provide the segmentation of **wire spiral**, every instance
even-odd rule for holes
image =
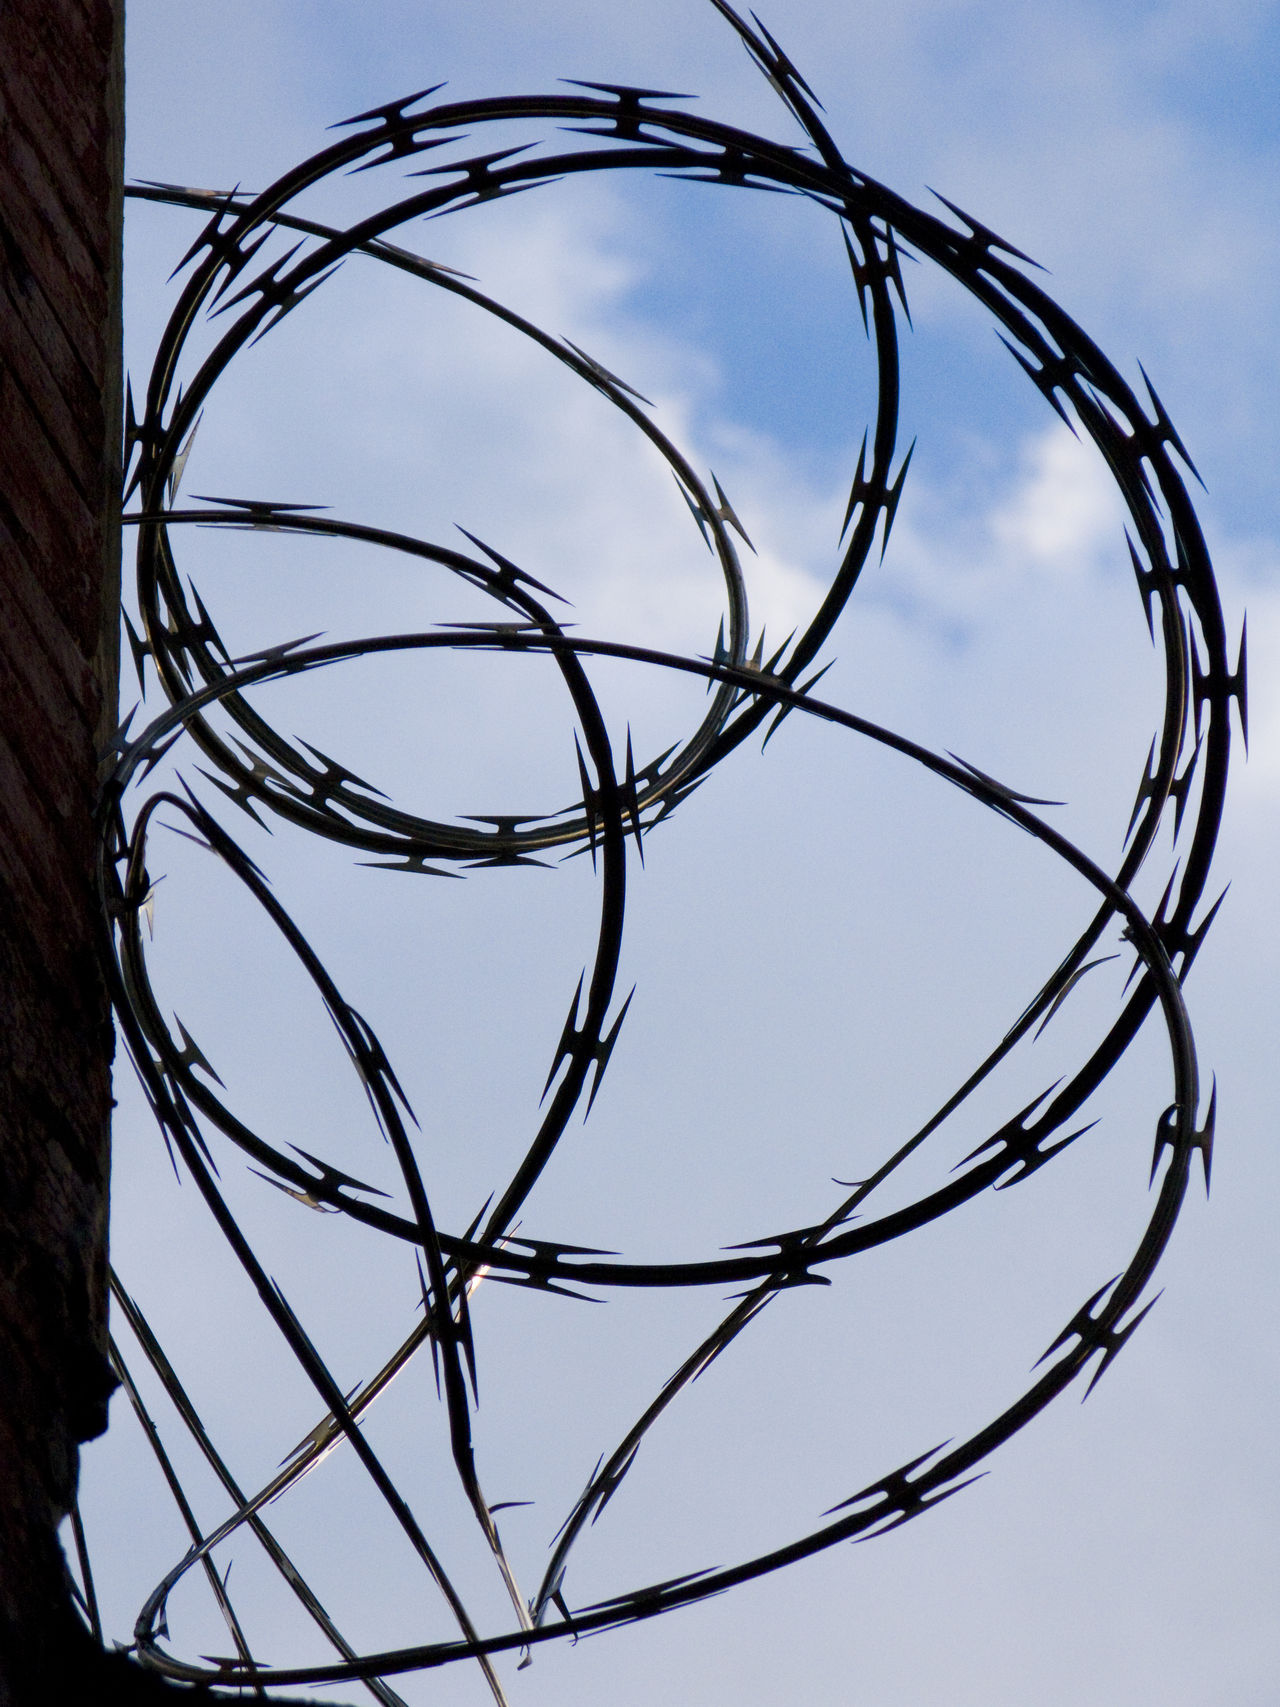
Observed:
[[[210,215],[182,264],[188,274],[159,346],[140,418],[130,401],[127,435],[141,633],[128,629],[139,675],[149,660],[169,705],[138,735],[124,725],[105,761],[100,813],[100,882],[119,1025],[171,1154],[190,1177],[326,1414],[304,1448],[267,1486],[248,1493],[237,1483],[140,1310],[114,1278],[115,1302],[233,1508],[216,1530],[201,1529],[124,1359],[117,1366],[181,1507],[192,1545],[146,1601],[134,1635],[141,1661],[174,1679],[256,1688],[361,1680],[380,1702],[400,1701],[388,1679],[464,1659],[478,1661],[496,1700],[505,1699],[492,1656],[654,1617],[850,1539],[887,1532],[964,1487],[991,1454],[1090,1368],[1095,1383],[1151,1306],[1144,1298],[1200,1156],[1208,1184],[1216,1097],[1204,1088],[1181,989],[1216,909],[1201,913],[1226,787],[1232,698],[1245,719],[1244,651],[1232,669],[1211,565],[1180,467],[1190,461],[1154,390],[1140,401],[1089,337],[1027,275],[1028,258],[948,202],[954,224],[920,210],[845,162],[825,127],[815,95],[768,31],[712,0],[807,137],[791,147],[681,111],[666,92],[586,83],[565,94],[432,104],[433,89],[347,120],[345,135],[255,197],[142,185],[129,194]],[[642,1262],[519,1233],[522,1211],[574,1114],[592,1106],[628,1008],[617,987],[627,888],[645,840],[735,748],[796,712],[892,750],[1040,842],[1093,890],[1093,918],[1008,1031],[925,1125],[812,1224],[694,1261]],[[836,1265],[927,1225],[985,1192],[1039,1171],[1079,1135],[1072,1123],[1156,1011],[1167,1037],[1172,1089],[1155,1127],[1153,1209],[1130,1261],[1064,1324],[1023,1395],[969,1438],[910,1460],[832,1507],[821,1526],[746,1560],[571,1608],[564,1584],[573,1547],[622,1484],[648,1431],[782,1290],[828,1281]],[[989,311],[1013,357],[1059,417],[1098,447],[1126,508],[1136,589],[1164,664],[1164,706],[1117,869],[1104,870],[1035,812],[1042,805],[949,754],[937,753],[816,696],[818,657],[876,545],[886,548],[912,452],[898,446],[903,255],[938,265]],[[475,537],[470,552],[252,497],[179,506],[178,486],[201,411],[230,364],[358,254],[465,301],[529,338],[621,412],[669,465],[724,580],[724,619],[713,655],[702,658],[569,633],[554,611],[558,595]],[[735,512],[716,479],[703,479],[626,384],[568,341],[553,337],[458,276],[389,240],[407,221],[459,212],[567,177],[622,169],[801,196],[839,222],[877,375],[875,412],[853,474],[838,566],[810,624],[769,657],[751,632]],[[257,867],[193,788],[144,791],[149,774],[178,741],[195,744],[216,789],[260,823],[272,815],[394,868],[430,875],[586,851],[599,877],[595,959],[578,984],[551,1064],[541,1119],[516,1169],[465,1230],[438,1226],[407,1099],[373,1028],[347,1001]],[[280,1147],[237,1116],[192,1037],[165,1019],[148,970],[149,836],[162,807],[221,861],[288,944],[327,1010],[397,1162],[410,1212],[400,1213],[330,1161]],[[551,1293],[736,1286],[736,1300],[598,1465],[559,1532],[540,1584],[525,1598],[481,1485],[471,1428],[477,1372],[469,1300],[481,1277]],[[415,816],[380,795],[342,763],[279,733],[250,702],[250,690],[361,658],[507,652],[551,659],[573,706],[581,796],[571,810],[450,822]],[[354,540],[436,565],[502,607],[495,620],[340,643],[288,642],[236,659],[179,567],[180,530],[191,525]],[[273,1186],[411,1248],[425,1305],[418,1327],[355,1395],[345,1394],[226,1202],[211,1149],[216,1132]],[[457,1622],[455,1639],[359,1654],[270,1530],[262,1510],[345,1440]],[[874,1194],[1019,1045],[1051,1019],[1116,928],[1135,955],[1134,977],[1108,1026],[1070,1076],[986,1136],[956,1176],[905,1206],[879,1213]],[[437,1367],[457,1477],[513,1607],[509,1628],[482,1633],[418,1517],[370,1443],[362,1418],[396,1374],[427,1346]],[[336,1655],[325,1665],[266,1665],[251,1652],[212,1553],[245,1528],[262,1546]],[[670,751],[638,756],[608,728],[585,666],[616,658],[707,683],[703,720]],[[394,163],[426,185],[343,230],[298,214],[298,198],[334,175]],[[166,1600],[189,1571],[203,1570],[233,1637],[234,1656],[198,1664],[164,1647]],[[584,138],[556,153],[502,147],[463,156],[459,141],[529,121],[552,122]],[[1131,890],[1170,820],[1180,854],[1157,909],[1143,911]],[[193,329],[220,314],[226,329],[194,367],[187,351]],[[292,245],[269,261],[254,259],[277,232]]]

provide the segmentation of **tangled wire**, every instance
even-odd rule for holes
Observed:
[[[384,1704],[400,1700],[388,1679],[461,1660],[477,1661],[496,1700],[505,1699],[492,1656],[657,1616],[845,1541],[897,1528],[965,1485],[991,1453],[1088,1371],[1095,1383],[1151,1306],[1142,1300],[1173,1228],[1198,1151],[1208,1184],[1215,1097],[1203,1087],[1181,989],[1214,913],[1199,917],[1228,777],[1230,700],[1244,717],[1244,660],[1231,669],[1210,561],[1179,467],[1191,464],[1154,391],[1140,401],[1097,347],[1026,274],[1026,257],[948,202],[953,224],[916,208],[845,162],[823,123],[815,95],[767,30],[713,0],[808,139],[796,148],[688,114],[664,91],[580,83],[564,94],[429,105],[433,89],[347,120],[344,136],[254,197],[145,185],[130,194],[210,215],[183,262],[188,276],[161,340],[139,419],[130,401],[127,436],[142,634],[128,629],[139,674],[149,660],[169,705],[138,735],[123,727],[106,761],[100,820],[100,880],[119,1026],[171,1155],[191,1179],[325,1413],[302,1450],[262,1489],[241,1489],[143,1315],[114,1278],[115,1303],[232,1506],[215,1530],[201,1529],[134,1379],[116,1364],[180,1505],[192,1544],[142,1607],[134,1638],[140,1660],[171,1678],[257,1688],[360,1680]],[[1045,845],[1093,891],[1093,917],[1013,1025],[928,1122],[812,1224],[692,1262],[637,1262],[523,1233],[522,1212],[574,1114],[595,1099],[628,1007],[616,990],[628,884],[646,839],[729,753],[797,712],[892,750]],[[1045,1166],[1074,1139],[1077,1113],[1122,1059],[1155,1009],[1167,1035],[1172,1088],[1155,1125],[1153,1209],[1128,1265],[1070,1316],[1021,1396],[970,1437],[896,1467],[831,1509],[821,1526],[747,1560],[571,1607],[563,1585],[574,1546],[623,1482],[649,1429],[774,1299]],[[875,545],[886,546],[911,456],[898,450],[900,258],[932,261],[983,304],[1027,377],[1066,424],[1097,446],[1126,507],[1136,588],[1164,666],[1164,717],[1142,773],[1123,859],[1105,871],[1035,812],[1041,802],[817,696],[815,664]],[[178,488],[199,414],[234,358],[287,317],[351,255],[361,255],[474,305],[531,340],[620,411],[669,465],[724,579],[724,620],[713,656],[696,657],[568,633],[554,613],[555,593],[474,537],[470,552],[252,497],[180,507]],[[799,195],[839,222],[878,376],[875,412],[852,477],[839,565],[810,624],[769,657],[751,630],[733,506],[656,426],[641,397],[572,343],[553,337],[456,274],[388,241],[408,221],[460,212],[576,174],[623,170]],[[254,818],[270,814],[396,869],[428,874],[587,852],[599,878],[599,927],[593,963],[579,982],[548,1075],[541,1119],[516,1169],[465,1230],[438,1225],[406,1097],[373,1028],[344,997],[253,861],[194,791],[140,787],[177,742],[195,744],[221,793]],[[409,1209],[399,1213],[331,1161],[279,1147],[239,1118],[193,1038],[165,1020],[148,971],[149,833],[161,807],[216,856],[281,934],[320,996],[396,1159]],[[594,1471],[559,1532],[533,1596],[520,1588],[480,1480],[472,1436],[476,1359],[469,1300],[482,1277],[552,1293],[734,1286],[733,1307],[682,1363]],[[250,705],[249,690],[357,658],[432,653],[526,653],[552,659],[573,705],[581,796],[567,812],[439,822],[407,813],[308,744],[287,739]],[[343,643],[290,642],[235,658],[178,566],[178,530],[193,524],[365,542],[439,567],[501,606],[499,618]],[[344,1392],[229,1207],[214,1162],[215,1133],[238,1148],[269,1184],[405,1245],[417,1263],[424,1311],[414,1331],[354,1395]],[[354,1649],[267,1524],[263,1510],[345,1441],[457,1621],[457,1638],[368,1654]],[[1053,1016],[1116,929],[1137,958],[1119,1009],[1072,1074],[980,1142],[956,1176],[904,1206],[880,1212],[875,1194],[1016,1048]],[[437,1370],[457,1477],[514,1609],[509,1629],[479,1630],[424,1526],[368,1439],[364,1415],[398,1372],[428,1346]],[[267,1665],[252,1655],[213,1551],[247,1529],[336,1653],[327,1665]],[[668,752],[638,757],[608,729],[586,669],[592,658],[623,659],[708,684],[703,721]],[[335,175],[391,163],[410,166],[426,186],[342,230],[293,212],[301,194]],[[196,1663],[164,1648],[166,1603],[176,1583],[202,1569],[235,1643],[233,1656]],[[550,121],[585,138],[554,153],[499,146],[460,158],[459,140],[527,121]],[[1179,853],[1158,907],[1144,912],[1130,892],[1170,815]],[[194,326],[216,312],[226,328],[192,373],[186,347]],[[298,239],[268,264],[254,259],[274,233]]]

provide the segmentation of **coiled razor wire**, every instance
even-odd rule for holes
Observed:
[[[98,871],[120,1027],[167,1145],[189,1175],[326,1413],[303,1450],[263,1489],[240,1488],[142,1314],[113,1276],[115,1303],[233,1508],[212,1533],[200,1529],[157,1428],[121,1358],[117,1366],[183,1514],[192,1545],[145,1602],[134,1635],[139,1659],[171,1678],[253,1688],[360,1680],[381,1703],[400,1700],[387,1679],[470,1658],[502,1701],[493,1655],[654,1617],[848,1540],[893,1530],[966,1485],[990,1454],[1086,1372],[1095,1383],[1151,1306],[1143,1300],[1199,1158],[1208,1185],[1216,1095],[1203,1086],[1181,989],[1217,907],[1201,910],[1227,783],[1230,700],[1245,718],[1244,640],[1231,668],[1213,573],[1181,469],[1195,470],[1153,389],[1141,400],[1086,334],[1025,273],[1028,258],[948,201],[955,224],[918,209],[845,162],[823,123],[817,98],[766,28],[713,1],[808,139],[793,148],[683,111],[669,92],[587,82],[555,95],[430,104],[435,88],[346,120],[344,136],[254,197],[145,185],[128,193],[210,215],[182,264],[189,274],[161,340],[139,418],[130,399],[126,428],[142,634],[128,630],[139,672],[149,658],[170,704],[139,736],[123,726],[105,761]],[[1044,844],[1094,891],[1092,920],[1010,1029],[931,1119],[816,1223],[695,1261],[646,1263],[516,1233],[518,1217],[575,1111],[595,1097],[627,1009],[615,999],[629,857],[729,752],[796,711],[892,750]],[[1172,1086],[1155,1128],[1152,1212],[1129,1264],[1071,1315],[1019,1399],[969,1438],[901,1464],[829,1510],[823,1525],[731,1566],[640,1586],[599,1603],[570,1606],[564,1577],[577,1540],[618,1489],[655,1421],[785,1288],[827,1280],[835,1265],[927,1225],[988,1189],[1028,1177],[1072,1143],[1075,1115],[1123,1057],[1154,1008],[1167,1034]],[[1142,771],[1123,859],[1104,871],[1034,811],[1044,803],[816,696],[813,666],[878,538],[884,553],[911,455],[897,447],[903,255],[939,265],[991,312],[1006,346],[1058,417],[1097,446],[1125,503],[1136,590],[1164,662],[1164,718]],[[285,318],[355,253],[471,303],[534,341],[623,413],[668,462],[724,578],[725,617],[713,656],[700,658],[566,633],[550,590],[472,535],[470,552],[256,498],[177,505],[178,485],[200,411],[235,357]],[[655,425],[639,395],[574,345],[551,336],[455,274],[388,241],[409,220],[458,212],[576,175],[623,169],[802,196],[839,222],[878,376],[875,413],[853,473],[839,564],[811,624],[770,657],[752,639],[732,505]],[[595,962],[579,982],[551,1067],[542,1119],[511,1179],[463,1232],[437,1225],[401,1086],[372,1028],[341,993],[254,863],[193,791],[165,789],[136,804],[139,786],[177,741],[195,743],[220,791],[255,818],[273,814],[394,868],[429,874],[588,850],[600,882]],[[196,1042],[164,1019],[150,981],[143,926],[149,907],[148,837],[161,806],[223,862],[289,944],[332,1019],[400,1168],[411,1212],[397,1214],[328,1160],[278,1148],[222,1100]],[[479,1478],[470,1430],[476,1370],[468,1298],[482,1275],[555,1294],[591,1289],[740,1287],[732,1306],[599,1464],[564,1523],[533,1596],[519,1588]],[[577,718],[581,797],[570,811],[439,823],[401,811],[339,762],[284,737],[249,705],[247,690],[357,658],[434,652],[543,654],[555,662]],[[235,659],[177,565],[178,530],[191,524],[363,541],[440,566],[502,607],[496,619],[343,643],[291,642]],[[409,1246],[417,1261],[425,1313],[413,1333],[355,1396],[345,1395],[226,1204],[209,1148],[213,1131],[231,1140],[270,1184]],[[345,1440],[432,1579],[457,1626],[456,1638],[368,1654],[355,1651],[271,1531],[263,1509]],[[1075,987],[1105,931],[1118,928],[1134,950],[1135,972],[1107,1029],[1069,1077],[985,1137],[948,1184],[877,1215],[873,1195]],[[456,1472],[514,1609],[508,1629],[479,1630],[420,1521],[367,1439],[363,1416],[393,1377],[428,1344],[440,1376]],[[702,723],[667,753],[620,759],[584,668],[592,658],[622,659],[706,680],[710,700]],[[328,1665],[267,1665],[253,1656],[212,1552],[247,1528],[335,1651]],[[334,174],[403,162],[426,186],[343,230],[298,215],[296,199]],[[167,1597],[195,1569],[203,1570],[232,1635],[234,1656],[197,1663],[163,1647]],[[435,149],[533,119],[587,138],[552,154],[502,147],[437,164]],[[1145,913],[1129,893],[1170,813],[1179,855],[1157,908]],[[178,386],[193,327],[216,313],[226,330]],[[258,251],[278,231],[298,241],[255,271]],[[98,1621],[82,1548],[86,1614]],[[233,741],[209,721],[215,709],[236,727]]]

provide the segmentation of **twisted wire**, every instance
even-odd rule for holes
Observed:
[[[254,197],[144,184],[129,194],[210,216],[182,263],[188,274],[159,344],[139,417],[130,398],[126,436],[142,632],[128,631],[139,674],[149,659],[168,705],[137,735],[125,724],[105,758],[99,817],[99,881],[120,1030],[171,1155],[189,1176],[324,1410],[303,1448],[262,1488],[246,1493],[220,1454],[170,1360],[119,1278],[112,1292],[139,1348],[232,1505],[221,1525],[202,1533],[140,1393],[117,1352],[118,1369],[181,1509],[192,1545],[147,1598],[134,1633],[140,1659],[171,1678],[260,1688],[360,1680],[381,1703],[400,1701],[389,1679],[465,1659],[477,1661],[496,1701],[505,1699],[492,1656],[653,1617],[837,1544],[897,1528],[967,1485],[991,1453],[1091,1369],[1091,1388],[1152,1306],[1146,1296],[1199,1156],[1208,1185],[1217,1093],[1205,1094],[1182,989],[1217,906],[1202,907],[1226,789],[1232,699],[1245,719],[1244,646],[1232,668],[1211,564],[1183,474],[1195,471],[1154,389],[1141,400],[1098,348],[1028,274],[1029,258],[948,201],[953,223],[915,207],[842,159],[808,85],[767,30],[712,0],[806,134],[792,147],[683,111],[666,92],[587,83],[566,94],[432,103],[436,88],[357,116],[342,137]],[[628,1008],[617,987],[630,865],[646,839],[744,741],[796,712],[887,748],[1035,839],[1093,890],[1093,917],[1015,1022],[926,1123],[817,1222],[693,1261],[641,1261],[520,1233],[521,1212],[574,1114],[594,1101]],[[1167,1036],[1171,1092],[1155,1123],[1152,1211],[1128,1265],[1072,1314],[1017,1401],[966,1439],[909,1460],[830,1508],[821,1526],[742,1562],[570,1607],[564,1582],[574,1546],[622,1484],[649,1429],[784,1289],[830,1281],[831,1270],[1045,1167],[1083,1131],[1072,1124],[1154,1014]],[[818,657],[878,540],[884,555],[912,453],[899,453],[899,315],[907,309],[902,256],[941,266],[992,315],[1012,356],[1064,423],[1098,447],[1125,506],[1136,589],[1164,666],[1164,703],[1117,869],[1106,871],[1037,814],[1038,802],[950,754],[935,752],[816,695]],[[723,578],[725,615],[713,654],[701,658],[576,634],[560,624],[555,593],[473,535],[471,552],[253,497],[178,505],[178,488],[201,410],[236,357],[286,318],[355,254],[464,300],[533,341],[620,411],[669,465]],[[574,176],[621,169],[800,196],[838,221],[877,371],[875,409],[852,478],[838,566],[810,624],[769,657],[752,631],[735,535],[746,538],[719,481],[702,477],[618,376],[452,273],[388,240],[407,221],[456,213]],[[260,824],[275,816],[393,868],[426,875],[587,852],[599,878],[595,959],[578,984],[548,1076],[543,1116],[517,1168],[467,1229],[437,1224],[407,1098],[371,1025],[346,999],[255,864],[192,786],[144,792],[151,773],[178,742],[195,745],[214,788]],[[326,1008],[397,1162],[410,1212],[400,1213],[330,1161],[282,1148],[237,1116],[194,1040],[165,1019],[148,969],[149,835],[161,807],[221,861],[284,939]],[[521,1591],[481,1484],[472,1437],[477,1362],[468,1300],[483,1277],[552,1294],[735,1285],[743,1290],[599,1464],[563,1523],[535,1593]],[[282,734],[248,701],[249,690],[362,658],[439,653],[539,655],[555,664],[573,707],[582,797],[568,810],[447,822],[416,816],[381,796],[342,763]],[[180,530],[194,525],[358,541],[438,566],[502,607],[499,619],[343,642],[290,641],[235,659],[179,565]],[[413,1249],[425,1308],[412,1333],[355,1394],[345,1394],[226,1202],[210,1147],[217,1132],[271,1185]],[[345,1441],[450,1609],[457,1637],[372,1653],[356,1652],[270,1529],[263,1510]],[[1025,1039],[1051,1020],[1114,927],[1133,949],[1135,973],[1106,1029],[1068,1076],[985,1137],[946,1184],[878,1214],[873,1196]],[[361,1424],[370,1405],[425,1346],[437,1367],[456,1473],[512,1606],[510,1627],[484,1634]],[[336,1654],[324,1665],[267,1665],[253,1655],[212,1553],[247,1528]],[[637,759],[607,726],[584,665],[600,657],[706,681],[704,718],[671,750]],[[336,175],[394,163],[426,183],[345,229],[299,215],[297,198]],[[199,1663],[164,1646],[166,1604],[177,1583],[199,1566],[232,1633],[233,1655]],[[554,153],[502,148],[419,167],[438,149],[533,120],[585,138]],[[1145,912],[1131,893],[1169,823],[1179,855],[1157,908]],[[192,330],[219,315],[226,328],[189,373]],[[298,242],[254,271],[258,250],[280,231]]]

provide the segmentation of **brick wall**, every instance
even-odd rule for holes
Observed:
[[[43,1668],[66,1616],[54,1533],[74,1488],[77,1443],[105,1425],[105,1231],[112,1033],[96,949],[91,830],[96,750],[115,717],[119,531],[116,523],[120,429],[119,266],[123,0],[0,0],[0,1703],[29,1698],[23,1675]]]

